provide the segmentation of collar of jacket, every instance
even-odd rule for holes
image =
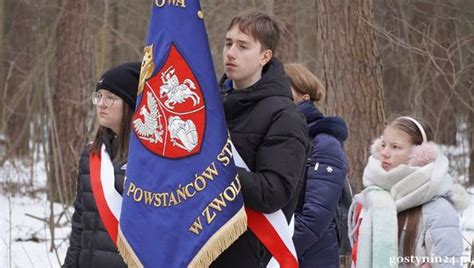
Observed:
[[[276,58],[272,58],[262,69],[262,76],[260,80],[248,88],[236,90],[232,88],[232,84],[225,74],[223,76],[220,81],[221,94],[223,99],[225,113],[227,118],[237,116],[244,110],[255,105],[256,103],[265,98],[275,96],[279,96],[292,99],[290,85],[284,70],[283,66]]]
[[[105,145],[107,153],[108,153],[111,159],[114,159],[115,154],[116,155],[118,147],[118,144],[117,139],[114,133],[109,129],[107,129],[107,130],[102,137],[102,143]]]
[[[330,116],[326,117],[317,109],[312,101],[306,100],[298,103],[297,109],[305,115],[309,130],[309,134],[311,138],[314,138],[316,135],[324,133],[332,136],[339,140],[342,143],[347,139],[348,135],[348,130],[346,125],[343,119],[339,117],[335,116]]]

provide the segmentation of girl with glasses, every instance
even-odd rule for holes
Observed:
[[[103,209],[104,204],[100,202],[101,191],[97,188],[98,182],[103,190],[113,197],[121,198],[123,188],[132,118],[134,112],[140,71],[140,62],[122,64],[105,72],[98,82],[96,90],[92,95],[92,101],[96,108],[96,114],[99,125],[94,141],[87,145],[83,151],[79,164],[79,174],[77,184],[77,192],[74,204],[75,211],[72,218],[72,232],[70,238],[70,243],[63,267],[127,267],[118,252],[114,242],[116,238],[112,238],[109,232],[109,226],[104,218]],[[100,171],[96,170],[95,159],[99,159]]]

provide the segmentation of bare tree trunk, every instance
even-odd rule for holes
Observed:
[[[297,47],[296,43],[297,39],[297,33],[296,0],[275,0],[273,8],[274,15],[283,20],[282,25],[282,31],[278,47],[276,53],[276,57],[283,62],[294,62],[297,58]]]
[[[335,0],[331,1],[316,1],[316,15],[317,20],[316,29],[318,47],[316,49],[320,52],[317,56],[318,71],[327,88],[326,104],[327,103],[326,113],[340,115],[346,120],[350,132],[348,141],[345,146],[350,165],[349,176],[356,191],[362,189],[361,176],[369,153],[368,149],[372,140],[380,134],[383,128],[385,115],[384,114],[383,92],[380,57],[376,43],[374,30],[371,26],[374,20],[372,0],[358,0],[354,1]]]
[[[141,61],[143,54],[143,48],[148,28],[148,16],[152,2],[146,0],[134,1],[108,0],[103,3],[108,6],[108,21],[103,23],[105,31],[103,33],[107,34],[106,40],[109,40],[107,50],[110,55],[109,62],[105,65],[106,69],[111,66],[117,65],[121,63],[125,60],[130,61]]]
[[[4,56],[5,51],[4,46],[4,35],[5,37],[4,30],[4,25],[6,22],[4,10],[4,0],[0,0],[0,81],[2,81],[0,84],[0,89],[4,89],[5,87],[5,81],[6,75],[4,71],[5,70],[4,65],[5,67]],[[4,134],[4,109],[0,109],[0,135],[3,136]],[[5,99],[4,101],[4,95],[3,92],[0,96],[0,103],[3,107],[4,106]],[[4,138],[0,136],[0,148],[4,147],[3,141],[4,143]]]
[[[416,64],[412,54],[400,47],[395,45],[385,32],[390,33],[399,33],[402,39],[404,39],[408,44],[409,40],[408,34],[405,29],[401,13],[399,6],[400,2],[388,0],[377,1],[375,11],[376,20],[378,25],[383,25],[383,33],[379,35],[377,41],[380,51],[383,68],[382,72],[384,88],[385,111],[387,115],[410,112],[412,101],[411,97],[416,94],[412,92],[413,79],[418,77],[415,73]],[[414,88],[418,88],[416,85]]]
[[[74,199],[77,171],[77,165],[81,148],[85,141],[86,131],[85,120],[87,113],[86,107],[92,108],[88,101],[90,92],[92,93],[94,77],[92,53],[93,44],[90,26],[89,0],[63,1],[59,0],[60,16],[56,36],[57,36],[56,63],[55,67],[56,81],[55,91],[53,97],[53,105],[52,126],[50,130],[50,144],[51,148],[50,155],[51,170],[48,182],[55,190],[50,199],[68,203]]]
[[[101,24],[97,34],[96,43],[95,41],[96,48],[94,52],[96,66],[97,70],[105,70],[110,64],[111,59],[111,55],[118,55],[114,42],[117,42],[112,38],[111,27],[111,18],[115,22],[118,16],[118,12],[116,12],[116,5],[112,6],[109,0],[105,0],[101,2],[103,6],[103,11],[101,14]]]
[[[2,99],[2,114],[4,122],[7,145],[7,155],[15,157],[23,157],[29,154],[29,147],[30,131],[29,131],[31,116],[30,109],[32,83],[24,83],[34,64],[34,60],[33,49],[35,45],[35,32],[32,26],[35,22],[34,18],[35,14],[33,6],[29,3],[24,1],[12,1],[5,3],[6,10],[11,10],[5,19],[6,24],[3,44],[5,53],[4,56],[5,61],[1,63],[7,73],[4,81],[1,85],[3,89]]]
[[[313,12],[315,9],[314,5],[315,5],[314,1],[306,1],[296,1],[296,13],[295,11],[297,30],[297,35],[296,33],[298,47],[296,48],[297,57],[295,61],[304,65],[310,70],[315,71],[317,64],[315,57],[319,52],[315,48],[317,47],[316,38],[316,33],[314,30],[316,23],[317,18],[315,17]],[[316,74],[319,78],[320,75],[317,72]]]
[[[474,80],[473,82],[474,76],[474,68],[472,68],[471,71],[472,75],[471,76],[471,80],[469,81],[468,90],[470,96],[470,102],[471,108],[468,114],[468,126],[469,146],[470,151],[469,156],[470,161],[469,165],[468,176],[467,186],[474,186]],[[471,54],[471,59],[474,59],[474,54],[472,51]]]

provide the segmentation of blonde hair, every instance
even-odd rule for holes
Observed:
[[[311,101],[315,102],[319,102],[324,96],[326,91],[323,85],[319,79],[310,71],[304,66],[300,64],[296,63],[289,63],[284,66],[286,73],[289,79],[291,85],[294,90],[301,94],[308,94]]]

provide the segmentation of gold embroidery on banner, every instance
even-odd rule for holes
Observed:
[[[137,186],[132,182],[129,183],[128,188],[125,195],[131,197],[136,202],[142,202],[148,205],[156,207],[162,207],[175,206],[188,199],[194,197],[196,193],[204,191],[207,186],[209,181],[213,181],[215,177],[220,176],[215,162],[214,161],[199,174],[195,174],[193,180],[185,185],[179,184],[176,190],[169,192],[153,192]],[[217,156],[217,163],[221,163],[224,167],[228,165],[232,159],[231,142],[229,137],[221,152]],[[231,190],[225,191],[223,193],[227,199],[235,198],[235,193]],[[241,190],[238,188],[237,192]]]
[[[131,196],[135,202],[143,202],[148,205],[152,205],[156,207],[178,206],[181,202],[193,197],[198,192],[204,191],[207,186],[208,181],[213,181],[215,176],[219,175],[218,171],[214,162],[211,163],[200,175],[196,174],[193,181],[184,186],[179,184],[177,190],[170,192],[152,192],[137,186],[131,181],[128,187],[126,195]]]
[[[227,166],[230,162],[231,157],[232,159],[232,153],[230,137],[229,137],[221,152],[221,153],[218,154],[217,159],[220,162],[225,166]]]
[[[142,61],[141,69],[140,74],[137,96],[140,95],[144,88],[145,82],[148,78],[150,78],[152,74],[154,69],[153,52],[153,45],[149,45],[144,48],[144,55]]]
[[[191,262],[189,263],[188,267],[193,268],[209,267],[212,262],[226,249],[242,234],[247,230],[247,216],[245,212],[245,208],[243,207],[228,221],[218,230],[212,235],[196,254]]]
[[[184,8],[186,7],[185,0],[155,0],[154,2],[157,7],[164,7],[166,4],[175,6],[179,7]]]
[[[126,191],[126,195],[136,202],[141,202],[148,206],[161,207],[177,206],[182,202],[194,197],[199,191],[204,191],[208,184],[213,182],[215,178],[219,175],[218,167],[224,167],[228,165],[232,159],[231,142],[229,138],[217,157],[217,162],[212,162],[200,173],[195,174],[193,179],[186,185],[179,184],[176,190],[169,192],[155,192],[149,191],[138,186],[134,183],[130,182]],[[207,267],[247,229],[247,218],[243,205],[238,212],[215,233],[211,237],[193,258],[187,267]],[[198,237],[206,227],[210,226],[229,205],[236,200],[241,190],[241,186],[238,174],[236,174],[233,181],[221,192],[212,200],[206,206],[186,230]],[[119,227],[117,243],[119,250],[129,267],[143,267]],[[221,164],[216,166],[216,163]]]
[[[236,174],[235,180],[228,186],[215,198],[205,207],[201,214],[204,218],[205,222],[209,225],[213,222],[216,216],[218,215],[217,212],[222,212],[222,208],[227,206],[227,204],[234,201],[237,197],[241,189],[240,182]],[[203,227],[200,214],[196,219],[191,225],[188,230],[198,236],[204,228]]]

